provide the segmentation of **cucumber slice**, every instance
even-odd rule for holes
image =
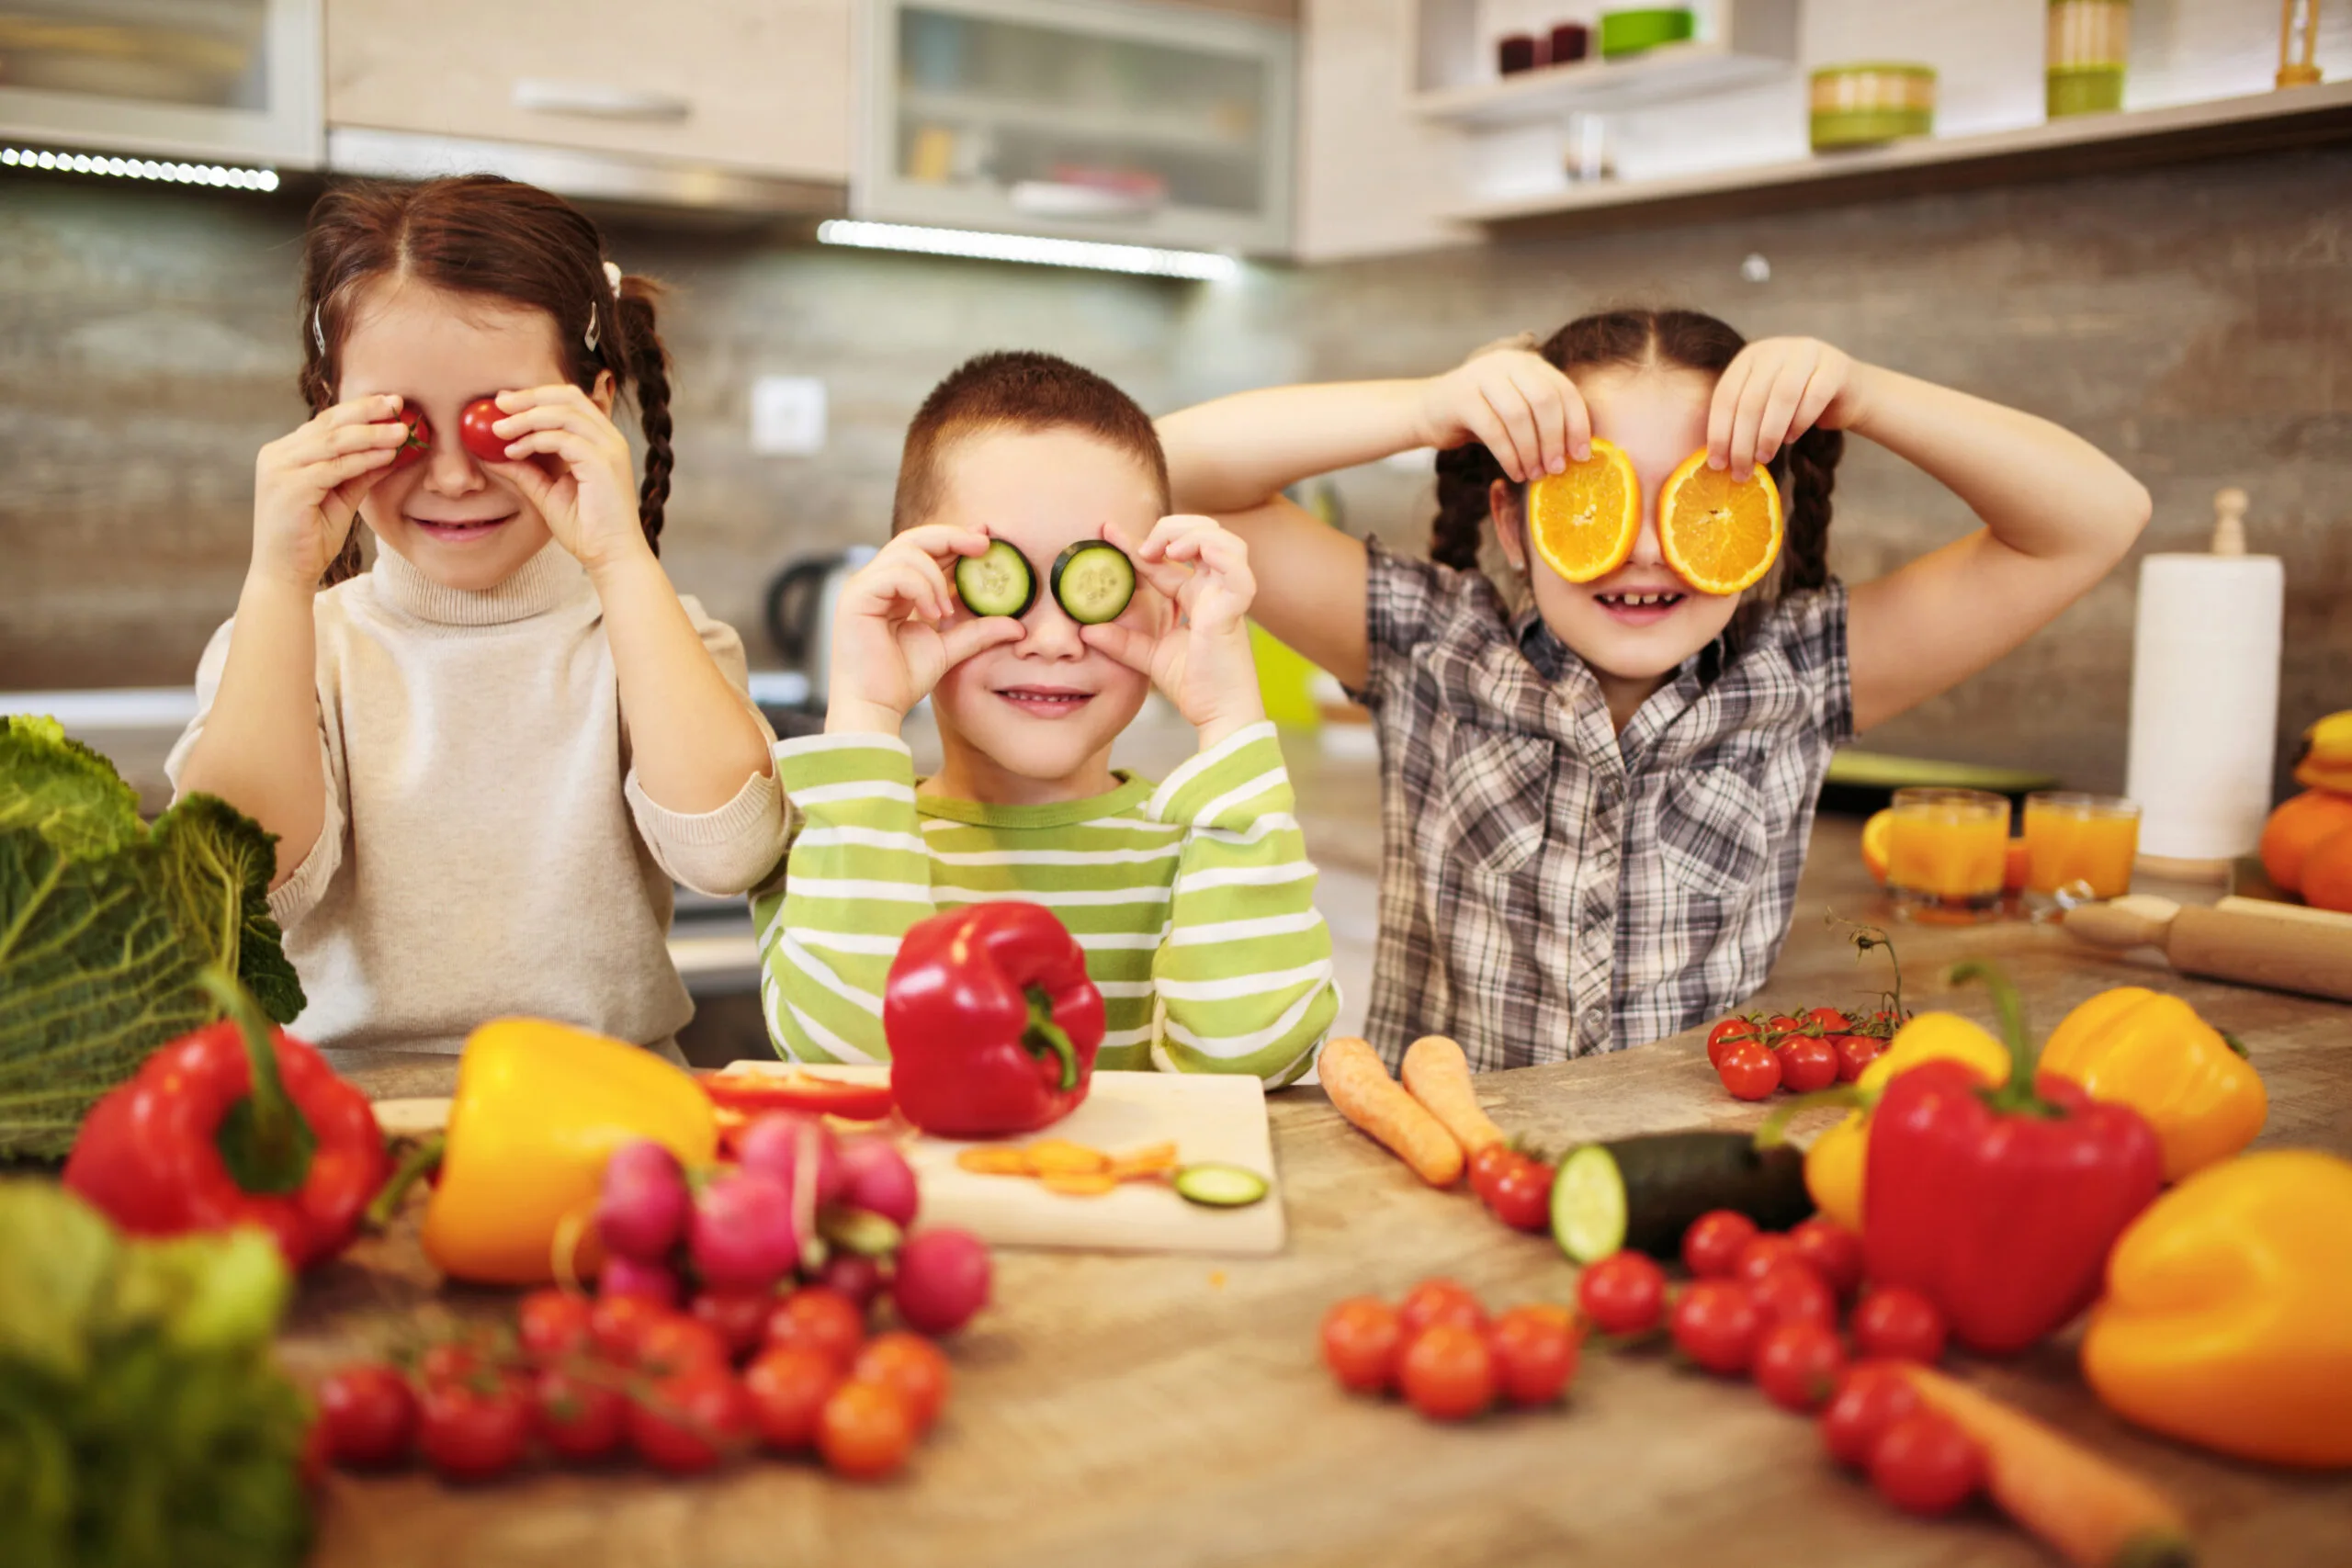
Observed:
[[[1270,1185],[1266,1179],[1255,1172],[1235,1165],[1211,1162],[1183,1166],[1173,1174],[1172,1184],[1179,1194],[1190,1201],[1208,1207],[1231,1208],[1246,1206],[1261,1201],[1269,1194]]]
[[[1116,547],[1099,539],[1069,545],[1057,558],[1050,572],[1050,592],[1071,619],[1082,625],[1102,624],[1118,617],[1133,598],[1136,580],[1131,560]]]
[[[1565,1254],[1578,1263],[1591,1263],[1626,1247],[1669,1260],[1679,1255],[1684,1230],[1702,1214],[1720,1208],[1744,1213],[1763,1229],[1783,1230],[1812,1213],[1814,1206],[1804,1184],[1803,1153],[1788,1145],[1759,1152],[1747,1134],[1691,1132],[1643,1136],[1580,1145],[1564,1156],[1554,1181],[1551,1215],[1554,1236]]]
[[[984,616],[1022,616],[1035,601],[1037,581],[1032,566],[1017,548],[1003,540],[995,540],[980,556],[961,558],[955,568],[955,581],[958,595],[974,614]]]

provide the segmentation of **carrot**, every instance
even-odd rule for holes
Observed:
[[[1989,1493],[2006,1514],[2077,1568],[2186,1568],[2195,1561],[2185,1518],[2172,1504],[2141,1478],[2094,1454],[2041,1422],[1963,1383],[1923,1367],[1905,1369],[1921,1399],[1952,1419],[1984,1450]]]
[[[1465,1055],[1454,1040],[1433,1034],[1415,1041],[1403,1056],[1401,1079],[1407,1091],[1444,1125],[1468,1155],[1508,1140],[1505,1134],[1484,1111],[1477,1100]]]
[[[1424,1181],[1434,1187],[1447,1187],[1460,1178],[1464,1162],[1463,1149],[1451,1131],[1392,1077],[1371,1046],[1361,1038],[1346,1037],[1329,1041],[1321,1053],[1318,1077],[1329,1099],[1349,1122],[1391,1149]]]

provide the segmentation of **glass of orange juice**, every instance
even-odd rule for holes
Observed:
[[[2136,852],[2141,808],[2136,802],[2120,797],[2065,792],[2041,792],[2028,795],[2023,814],[2029,864],[2028,891],[2041,903],[2053,902],[2063,908],[2120,897],[2129,892]]]
[[[1894,793],[1889,831],[1887,883],[1901,913],[1907,917],[1973,919],[1996,909],[2002,901],[2011,807],[2006,796],[1981,791],[1940,788],[1905,788]]]

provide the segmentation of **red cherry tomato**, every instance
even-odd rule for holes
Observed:
[[[1753,1368],[1755,1381],[1767,1396],[1783,1408],[1802,1414],[1818,1409],[1833,1397],[1847,1365],[1843,1348],[1834,1330],[1817,1322],[1782,1322],[1769,1328],[1757,1345]]]
[[[1652,1258],[1634,1251],[1619,1251],[1583,1269],[1577,1283],[1578,1304],[1586,1318],[1602,1333],[1620,1335],[1642,1333],[1655,1328],[1663,1317],[1666,1280],[1663,1269]]]
[[[1851,1027],[1848,1015],[1838,1010],[1826,1007],[1815,1007],[1804,1015],[1804,1022],[1817,1027],[1826,1034],[1842,1033]]]
[[[1869,1292],[1854,1310],[1849,1325],[1859,1353],[1866,1357],[1933,1363],[1940,1357],[1947,1337],[1947,1326],[1940,1313],[1922,1293],[1905,1287],[1879,1287]]]
[[[424,460],[429,455],[434,437],[433,429],[423,412],[412,406],[404,406],[395,417],[406,427],[406,433],[386,471],[398,471]]]
[[[1796,1246],[1799,1257],[1815,1270],[1838,1297],[1849,1296],[1860,1283],[1864,1264],[1860,1237],[1826,1218],[1816,1216],[1797,1224],[1788,1234]]]
[[[1849,1083],[1857,1080],[1865,1067],[1887,1048],[1888,1041],[1873,1036],[1840,1034],[1832,1041],[1838,1055],[1838,1081]]]
[[[1358,1297],[1338,1303],[1325,1314],[1320,1331],[1322,1357],[1341,1385],[1353,1393],[1382,1393],[1393,1387],[1406,1336],[1399,1314],[1386,1303],[1372,1297]]]
[[[1782,1074],[1778,1053],[1750,1040],[1734,1043],[1726,1048],[1716,1070],[1724,1088],[1734,1098],[1745,1100],[1758,1100],[1770,1096],[1780,1085]]]
[[[757,1429],[752,1397],[722,1361],[693,1367],[661,1379],[631,1405],[628,1427],[632,1448],[650,1464],[671,1473],[695,1473],[713,1468],[729,1454],[749,1446]]]
[[[1461,1420],[1486,1411],[1495,1396],[1496,1380],[1493,1352],[1482,1329],[1449,1321],[1435,1323],[1412,1338],[1401,1357],[1398,1380],[1406,1400],[1424,1417],[1435,1420]]]
[[[658,1379],[711,1368],[726,1369],[729,1360],[727,1345],[711,1325],[677,1313],[665,1311],[661,1318],[649,1324],[635,1338],[634,1363],[640,1371]]]
[[[766,1318],[765,1343],[770,1348],[790,1344],[804,1344],[833,1357],[845,1369],[853,1362],[865,1337],[865,1316],[854,1302],[844,1293],[825,1286],[808,1286],[794,1291],[774,1305]]]
[[[340,1368],[322,1380],[315,1391],[321,1440],[328,1458],[336,1464],[357,1468],[394,1465],[406,1461],[414,1438],[419,1406],[413,1386],[396,1368],[381,1364],[362,1364]]]
[[[447,1382],[426,1386],[420,1402],[419,1447],[435,1471],[448,1480],[465,1482],[490,1480],[513,1468],[524,1457],[530,1435],[533,1416],[528,1399],[502,1382],[483,1389],[465,1382]]]
[[[1578,1362],[1580,1345],[1573,1315],[1565,1308],[1546,1303],[1531,1303],[1510,1308],[1497,1316],[1487,1335],[1499,1392],[1513,1404],[1524,1407],[1552,1404],[1560,1397],[1574,1376]]]
[[[826,1402],[820,1418],[818,1447],[829,1470],[854,1479],[877,1479],[897,1470],[904,1461],[914,1442],[914,1426],[899,1394],[887,1385],[853,1380],[841,1385]]]
[[[1723,1375],[1737,1375],[1748,1371],[1764,1322],[1745,1286],[1730,1280],[1702,1279],[1693,1283],[1676,1303],[1671,1316],[1671,1329],[1677,1348],[1704,1370]]]
[[[851,1372],[854,1380],[882,1384],[897,1393],[919,1435],[930,1427],[946,1401],[952,1377],[947,1359],[933,1340],[912,1332],[894,1331],[875,1337],[859,1352]]]
[[[425,1348],[418,1359],[416,1374],[418,1382],[424,1387],[474,1382],[485,1370],[486,1365],[481,1348],[468,1339],[451,1339],[435,1342]]]
[[[1498,1218],[1513,1229],[1540,1234],[1549,1229],[1551,1195],[1555,1168],[1551,1164],[1518,1154],[1498,1181],[1490,1205]]]
[[[1431,1325],[1445,1323],[1483,1333],[1487,1317],[1476,1296],[1453,1280],[1431,1279],[1413,1287],[1399,1303],[1398,1314],[1407,1341],[1416,1339]]]
[[[1753,1235],[1740,1248],[1732,1271],[1733,1277],[1751,1280],[1760,1278],[1773,1268],[1784,1263],[1802,1263],[1796,1242],[1781,1232]]]
[[[1880,1435],[1895,1421],[1921,1407],[1921,1398],[1898,1362],[1863,1360],[1850,1365],[1821,1418],[1821,1430],[1827,1451],[1841,1464],[1857,1469],[1865,1467]]]
[[[1719,1067],[1723,1052],[1731,1044],[1748,1040],[1762,1042],[1761,1028],[1751,1019],[1736,1016],[1722,1020],[1712,1028],[1707,1037],[1707,1052],[1711,1066]]]
[[[590,1311],[591,1340],[599,1353],[610,1359],[627,1362],[634,1359],[638,1338],[654,1325],[674,1315],[670,1310],[644,1298],[630,1296],[606,1296],[598,1298]]]
[[[1767,1023],[1764,1040],[1767,1044],[1776,1049],[1790,1036],[1803,1030],[1806,1026],[1803,1020],[1784,1014],[1771,1016]]]
[[[534,1384],[532,1398],[535,1428],[547,1449],[563,1459],[585,1461],[603,1458],[618,1449],[627,1438],[629,1422],[629,1403],[619,1388],[559,1367],[541,1370]]]
[[[467,403],[461,412],[459,422],[459,439],[466,450],[480,461],[493,463],[508,461],[505,449],[511,444],[508,438],[499,436],[492,427],[507,416],[492,398],[481,398]]]
[[[592,1323],[594,1303],[584,1295],[550,1289],[533,1292],[523,1298],[517,1309],[517,1337],[522,1350],[535,1362],[545,1363],[588,1352],[593,1347]]]
[[[1757,1237],[1759,1230],[1748,1216],[1733,1210],[1716,1210],[1702,1215],[1684,1233],[1681,1249],[1682,1260],[1692,1275],[1701,1279],[1731,1277],[1735,1274],[1740,1255],[1750,1241]]]
[[[766,1446],[784,1452],[805,1451],[814,1446],[823,1408],[836,1388],[845,1380],[844,1371],[831,1356],[806,1345],[790,1345],[761,1352],[745,1371],[742,1382],[752,1402],[754,1427]]]
[[[1469,1181],[1473,1190],[1482,1204],[1493,1207],[1495,1190],[1501,1178],[1522,1156],[1506,1143],[1498,1142],[1485,1145],[1473,1154],[1468,1164]]]
[[[1780,1053],[1782,1086],[1795,1093],[1812,1093],[1827,1088],[1838,1080],[1839,1068],[1837,1050],[1826,1038],[1806,1035],[1790,1037]]]
[[[1919,1409],[1888,1425],[1872,1448],[1868,1466],[1871,1482],[1880,1493],[1905,1511],[1926,1517],[1941,1516],[1961,1506],[1983,1486],[1986,1473],[1984,1451],[1951,1417],[1932,1409]]]
[[[1752,1298],[1767,1324],[1808,1323],[1834,1330],[1837,1319],[1836,1299],[1830,1290],[1810,1268],[1797,1261],[1783,1261],[1747,1281]]]
[[[687,1314],[716,1331],[731,1359],[743,1357],[761,1346],[765,1336],[768,1319],[777,1301],[772,1291],[706,1288],[690,1302]]]
[[[302,1444],[298,1458],[298,1473],[306,1491],[315,1493],[325,1482],[333,1463],[330,1435],[323,1418],[314,1417],[305,1428]]]

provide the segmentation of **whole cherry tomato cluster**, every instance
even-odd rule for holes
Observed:
[[[1528,1233],[1547,1233],[1550,1227],[1550,1202],[1555,1167],[1552,1161],[1508,1143],[1494,1143],[1476,1150],[1468,1162],[1470,1186],[1482,1203],[1508,1226]]]
[[[1736,1015],[1718,1021],[1708,1033],[1708,1057],[1729,1094],[1745,1100],[1763,1100],[1779,1089],[1804,1094],[1852,1080],[1884,1049],[1906,1016],[1889,1010],[1850,1015],[1831,1007],[1816,1007],[1804,1015]]]
[[[1572,1312],[1556,1304],[1531,1303],[1511,1307],[1491,1317],[1475,1293],[1453,1280],[1433,1278],[1416,1286],[1394,1305],[1374,1297],[1356,1297],[1337,1303],[1326,1314],[1321,1325],[1322,1357],[1342,1387],[1377,1396],[1397,1392],[1424,1418],[1444,1421],[1468,1420],[1500,1403],[1522,1408],[1551,1404],[1560,1399],[1574,1378],[1580,1354],[1580,1333]]]

